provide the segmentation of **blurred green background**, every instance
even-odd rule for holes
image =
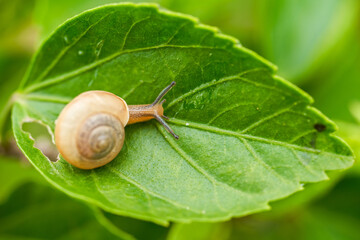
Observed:
[[[306,184],[304,191],[297,193],[286,199],[272,203],[271,211],[220,223],[172,224],[167,228],[136,220],[113,215],[70,198],[52,187],[29,164],[16,147],[12,138],[8,117],[2,117],[7,111],[9,99],[19,83],[34,52],[59,24],[84,10],[114,1],[102,0],[0,0],[0,126],[4,125],[0,150],[0,239],[182,239],[186,240],[221,239],[360,239],[360,167],[357,161],[352,168],[344,172],[331,172],[329,181],[313,184]],[[192,15],[198,17],[202,23],[218,27],[224,33],[237,37],[245,47],[250,48],[274,63],[279,67],[278,74],[297,85],[312,95],[318,108],[337,123],[339,127],[338,135],[349,143],[358,157],[360,156],[360,0],[180,0],[159,0],[157,1],[131,1],[135,2],[155,2],[168,9]],[[38,146],[52,158],[56,158],[47,133],[42,126],[30,124],[24,127],[36,138]]]

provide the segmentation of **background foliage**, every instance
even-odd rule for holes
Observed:
[[[0,119],[6,139],[3,141],[0,162],[0,179],[2,183],[0,191],[0,236],[5,239],[39,238],[90,239],[113,239],[117,238],[158,239],[287,239],[355,239],[360,235],[360,189],[360,168],[358,164],[345,173],[333,173],[330,181],[309,185],[304,190],[286,199],[272,203],[272,211],[220,223],[174,224],[167,228],[102,212],[92,206],[87,206],[68,197],[49,186],[20,156],[12,144],[10,126],[5,117]],[[199,0],[164,0],[156,2],[171,10],[190,14],[200,18],[203,23],[219,27],[225,33],[237,37],[244,46],[253,50],[278,65],[280,75],[295,83],[314,97],[315,106],[338,123],[340,129],[339,133],[351,146],[359,157],[360,151],[360,71],[359,65],[360,55],[360,28],[359,0],[324,0],[314,1],[276,0],[272,1],[258,0],[227,0],[223,1],[211,0],[206,2]],[[5,112],[9,98],[21,79],[32,54],[41,41],[66,19],[89,8],[113,1],[85,0],[59,1],[44,0],[14,1],[0,0],[0,115]],[[45,134],[36,126],[28,127],[37,136],[38,144],[46,144],[40,138]],[[67,222],[67,215],[77,215],[71,223]],[[58,205],[66,206],[66,211],[59,212]],[[52,221],[48,222],[43,220],[51,217]],[[42,202],[47,204],[42,209]],[[43,231],[44,227],[52,230]]]

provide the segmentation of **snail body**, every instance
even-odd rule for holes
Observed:
[[[178,137],[162,118],[168,119],[163,114],[163,109],[162,105],[164,100],[161,101],[162,97],[176,84],[173,82],[162,91],[152,104],[142,105],[127,105],[125,100],[109,92],[103,91],[88,91],[81,94],[76,97],[63,108],[56,122],[55,131],[55,143],[60,153],[66,161],[75,166],[82,169],[91,169],[103,166],[111,161],[118,155],[122,148],[125,138],[125,125],[156,119],[177,139]]]

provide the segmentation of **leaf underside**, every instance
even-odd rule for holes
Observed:
[[[48,180],[62,190],[73,196],[98,205],[110,212],[165,224],[169,221],[185,222],[223,220],[267,209],[269,202],[283,197],[302,189],[302,182],[316,182],[327,178],[325,171],[349,167],[353,161],[351,150],[339,139],[330,134],[336,129],[333,123],[311,106],[312,99],[299,89],[274,74],[274,67],[265,60],[243,47],[235,40],[219,33],[216,29],[199,24],[194,18],[158,9],[156,5],[144,4],[119,4],[105,6],[85,12],[62,25],[46,40],[37,53],[19,90],[18,99],[13,108],[13,127],[18,145],[33,164]],[[53,164],[39,150],[33,147],[33,142],[22,128],[23,122],[32,119],[46,124],[54,132],[55,120],[66,103],[83,91],[98,89],[112,92],[126,100],[128,104],[139,104],[150,103],[163,88],[173,80],[178,84],[166,97],[165,114],[170,117],[169,124],[181,138],[176,141],[155,121],[127,126],[125,144],[119,155],[110,163],[103,167],[93,170],[79,170],[61,159]]]

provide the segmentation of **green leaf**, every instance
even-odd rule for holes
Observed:
[[[268,202],[287,196],[303,188],[301,182],[314,182],[326,179],[325,170],[343,169],[351,166],[353,159],[352,153],[346,144],[332,134],[336,126],[318,111],[310,106],[312,99],[299,89],[274,74],[274,67],[259,56],[243,47],[233,38],[223,35],[213,28],[199,24],[194,18],[158,9],[155,5],[141,4],[121,4],[106,6],[88,11],[68,21],[58,29],[39,49],[17,96],[12,115],[13,127],[18,145],[33,164],[50,182],[71,196],[96,204],[110,212],[165,224],[170,220],[179,222],[223,220],[268,209]],[[41,121],[54,131],[55,121],[65,104],[78,94],[87,90],[98,89],[110,91],[124,98],[130,104],[150,103],[164,87],[175,79],[178,84],[167,96],[166,115],[172,118],[169,122],[180,138],[177,142],[155,121],[126,126],[126,139],[124,147],[118,156],[109,164],[101,168],[89,171],[74,168],[61,158],[55,163],[49,161],[33,146],[33,142],[22,128],[24,121]]]

